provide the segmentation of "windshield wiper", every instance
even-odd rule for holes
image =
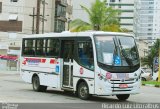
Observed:
[[[117,43],[116,42],[114,37],[113,41],[115,46],[114,51],[113,57],[114,56],[119,56],[119,52]],[[115,57],[113,62],[114,64],[115,66]],[[121,62],[118,63],[121,64]],[[120,61],[120,60],[119,59],[119,61]]]
[[[120,46],[121,53],[128,65],[133,66],[132,60],[129,58],[126,52],[123,48],[119,39],[118,39]]]

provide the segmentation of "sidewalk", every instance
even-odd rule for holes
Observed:
[[[7,60],[4,60],[0,59],[0,74],[19,74],[19,71],[16,70],[18,70],[15,66],[13,67],[7,66]]]
[[[19,71],[14,71],[4,70],[0,70],[0,74],[19,74],[21,72]]]

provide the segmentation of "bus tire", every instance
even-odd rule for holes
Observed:
[[[122,101],[125,101],[129,98],[130,94],[119,94],[121,95],[116,95],[117,98]]]
[[[85,100],[89,99],[90,95],[89,93],[89,89],[86,83],[85,82],[81,82],[78,86],[78,97],[81,99]]]
[[[143,76],[141,79],[142,81],[146,81],[146,80]]]
[[[158,76],[156,80],[158,83]]]
[[[47,86],[44,86],[40,85],[39,77],[38,76],[34,76],[32,80],[32,82],[33,90],[39,92],[45,92],[47,88]]]

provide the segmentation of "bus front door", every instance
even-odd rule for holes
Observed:
[[[62,47],[60,48],[62,48],[61,52],[62,50],[61,56],[62,54],[63,62],[63,66],[62,81],[62,87],[65,88],[73,88],[73,61],[74,47],[74,41],[72,40],[63,40],[62,43]]]

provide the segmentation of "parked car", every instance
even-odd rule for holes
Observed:
[[[141,69],[141,80],[143,81],[147,81],[152,80],[152,76],[151,73],[147,72],[143,69]]]
[[[154,72],[152,78],[153,76],[153,80],[158,81],[158,71],[156,72]]]

